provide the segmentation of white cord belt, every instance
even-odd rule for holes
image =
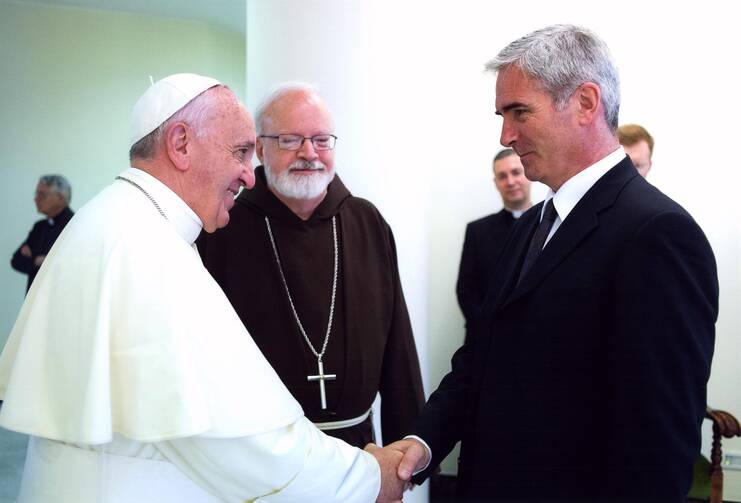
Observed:
[[[371,412],[371,407],[368,410],[359,416],[351,419],[337,421],[314,423],[316,427],[323,431],[340,429],[344,428],[348,428],[359,424],[366,420],[369,416]]]

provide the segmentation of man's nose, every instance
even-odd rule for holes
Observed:
[[[313,160],[319,157],[314,147],[312,140],[309,138],[305,138],[301,147],[298,152],[299,157],[309,160]]]
[[[252,189],[255,184],[255,176],[253,166],[251,160],[242,172],[240,178],[240,180],[243,186],[248,189]]]
[[[516,134],[515,129],[511,126],[509,121],[505,118],[503,122],[502,127],[500,138],[500,145],[507,147],[511,147],[512,143],[516,140]]]

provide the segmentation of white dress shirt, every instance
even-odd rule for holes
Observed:
[[[545,247],[562,223],[573,209],[592,186],[613,167],[623,160],[625,153],[621,147],[613,152],[570,178],[555,193],[550,189],[542,206],[540,219],[542,220],[545,206],[549,199],[553,198],[553,203],[558,215],[544,244]]]

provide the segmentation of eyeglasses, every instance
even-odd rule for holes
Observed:
[[[277,140],[278,147],[282,150],[295,151],[299,150],[303,145],[305,140],[309,139],[312,143],[314,149],[318,151],[332,150],[334,148],[337,137],[331,134],[322,134],[309,137],[304,137],[300,135],[292,134],[281,134],[277,135],[260,135],[260,138],[269,138]]]

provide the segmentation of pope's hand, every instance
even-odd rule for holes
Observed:
[[[385,447],[396,450],[402,453],[403,457],[398,467],[397,474],[399,478],[405,481],[410,480],[413,474],[424,467],[429,463],[429,453],[423,444],[415,439],[410,438],[397,441]]]
[[[397,475],[398,466],[403,456],[399,450],[386,448],[381,448],[374,444],[368,443],[364,450],[374,456],[378,462],[381,469],[381,486],[380,491],[377,497],[377,503],[401,503],[403,491],[404,491],[405,481],[399,479]]]

